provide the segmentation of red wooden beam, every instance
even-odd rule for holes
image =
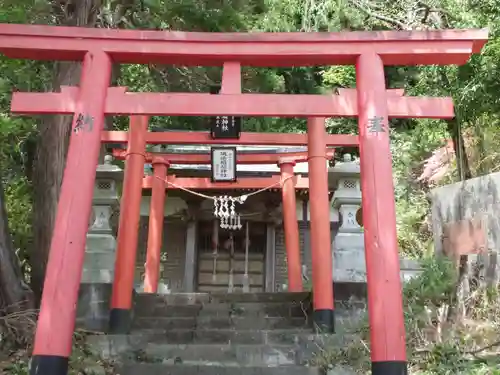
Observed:
[[[280,188],[281,177],[279,176],[253,178],[240,178],[235,182],[212,182],[210,178],[198,178],[176,177],[171,175],[167,177],[168,184],[166,184],[166,188],[175,190],[181,187],[185,189],[196,190],[210,190],[243,189],[261,189],[269,187]],[[298,175],[293,178],[296,189],[309,189],[309,178]],[[154,176],[147,176],[143,178],[143,189],[151,189]]]
[[[146,138],[148,144],[165,144],[182,145],[189,144],[193,145],[197,144],[208,145],[232,145],[236,144],[241,145],[257,145],[290,146],[307,146],[307,134],[289,133],[265,133],[243,132],[238,140],[226,139],[212,139],[209,132],[170,131],[166,132],[148,132]],[[331,147],[336,146],[341,146],[358,147],[358,135],[340,134],[336,135],[327,135],[326,140],[326,145]],[[128,131],[103,131],[101,137],[102,143],[128,143]]]
[[[106,107],[106,113],[116,115],[136,114],[182,116],[215,116],[219,115],[238,116],[295,117],[357,117],[357,98],[337,95],[297,95],[275,94],[222,94],[218,95],[186,93],[127,93],[122,95],[113,95],[109,97]],[[454,118],[452,102],[450,98],[413,98],[390,96],[388,100],[389,117],[406,118]]]
[[[357,96],[347,89],[340,90],[338,95],[293,95],[271,94],[221,94],[217,95],[189,93],[127,93],[125,87],[110,87],[108,93],[105,114],[110,115],[140,115],[191,116],[215,116],[219,115],[238,116],[297,117],[357,117]],[[13,93],[11,108],[13,113],[26,114],[47,114],[51,113],[60,114],[69,114],[74,113],[78,92],[78,87],[62,87],[60,93],[29,93],[17,92]],[[391,118],[454,118],[454,113],[452,99],[447,97],[442,98],[426,97],[405,97],[394,92],[388,98],[388,113]]]
[[[337,91],[337,95],[339,95],[342,97],[353,97],[357,95],[357,92],[355,88],[338,88]],[[404,94],[404,89],[387,89],[387,94],[392,97],[402,97]]]
[[[373,52],[381,56],[385,65],[454,64],[465,64],[472,53],[478,53],[488,38],[487,30],[395,31],[320,33],[197,33],[170,31],[116,30],[98,28],[62,27],[32,25],[0,24],[0,51],[10,57],[44,60],[81,60],[87,50],[101,50],[110,54],[115,62],[124,63],[151,63],[156,62],[185,65],[221,65],[227,61],[237,61],[244,65],[269,66],[330,65],[354,64],[360,54]]]
[[[282,160],[292,161],[296,163],[308,161],[308,152],[290,152],[288,153],[251,154],[237,154],[237,164],[277,164]],[[153,159],[160,159],[169,164],[211,164],[211,154],[195,154],[173,153],[146,153],[145,160],[146,163],[152,163]],[[112,151],[114,158],[121,160],[125,160],[127,154],[127,150],[120,150],[116,149]],[[328,148],[325,152],[325,158],[329,160],[334,156],[334,150]]]

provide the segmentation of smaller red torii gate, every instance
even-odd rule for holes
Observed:
[[[95,177],[105,116],[116,114],[132,115],[279,116],[308,118],[307,135],[273,138],[277,144],[296,144],[306,140],[308,147],[309,185],[311,200],[311,239],[314,322],[329,333],[334,329],[334,313],[327,177],[324,161],[327,138],[325,131],[325,117],[358,116],[359,136],[339,136],[337,146],[345,140],[359,142],[365,252],[367,272],[372,371],[373,375],[406,375],[407,371],[403,312],[388,122],[389,117],[454,118],[451,98],[406,98],[388,93],[385,86],[384,65],[465,64],[472,54],[480,52],[488,37],[487,30],[391,31],[335,33],[190,33],[170,31],[119,30],[29,25],[0,24],[0,52],[11,58],[83,61],[79,87],[58,93],[15,93],[12,108],[14,113],[65,113],[73,115],[72,131],[51,246],[33,352],[30,375],[67,375],[72,338]],[[305,95],[241,94],[241,65],[257,66],[356,65],[356,94],[315,96]],[[122,88],[109,88],[112,64],[133,63],[146,64],[155,62],[180,65],[223,66],[222,88],[218,95],[183,93],[128,93]],[[143,174],[128,173],[144,165],[144,157],[133,152],[144,152],[144,148],[130,147],[135,139],[130,134],[125,184],[141,194]],[[173,143],[170,132],[155,136],[144,133],[139,145],[156,138],[156,143]],[[111,315],[131,317],[125,304],[123,309],[113,309]],[[197,144],[189,136],[178,134],[177,140]],[[121,215],[120,226],[128,220]],[[120,300],[113,291],[113,301]],[[108,140],[117,134],[107,133]],[[131,192],[123,191],[122,199]]]
[[[290,292],[299,292],[303,291],[298,223],[296,211],[296,189],[309,189],[309,179],[301,176],[294,176],[293,167],[297,162],[307,162],[308,158],[307,152],[290,152],[288,153],[258,154],[237,154],[237,164],[277,164],[281,171],[281,176],[253,178],[240,178],[236,182],[214,183],[208,178],[178,178],[172,175],[167,175],[168,166],[175,163],[180,164],[210,164],[211,158],[209,154],[145,153],[144,162],[153,165],[153,176],[147,176],[143,178],[143,189],[152,189],[150,208],[147,250],[145,269],[144,292],[156,294],[159,280],[160,260],[163,232],[163,210],[165,202],[165,189],[205,190],[214,189],[265,189],[271,187],[281,187],[283,210],[283,218],[287,259],[288,283]],[[136,252],[135,240],[128,238],[132,232],[132,228],[120,232],[124,238],[118,237],[119,251]],[[119,278],[115,278],[115,288],[120,289],[117,293],[128,300],[129,291],[127,282]],[[128,152],[124,150],[113,150],[112,155],[119,160],[126,160]],[[123,257],[117,256],[117,268],[134,269],[136,264],[126,264],[120,261]],[[325,159],[331,159],[334,155],[334,150],[326,148],[325,153]],[[137,203],[121,201],[122,207],[137,206]]]
[[[167,168],[172,163],[189,164],[209,164],[211,159],[209,154],[155,153],[145,152],[146,139],[150,138],[154,143],[158,143],[155,138],[162,134],[157,132],[148,132],[148,116],[132,116],[130,120],[130,129],[127,137],[123,137],[121,132],[114,132],[121,140],[129,139],[127,150],[113,150],[113,156],[121,160],[126,160],[124,184],[118,233],[116,262],[111,305],[111,311],[128,312],[132,309],[132,295],[130,291],[133,287],[138,234],[137,230],[140,213],[140,204],[143,188],[152,188],[146,265],[145,292],[155,292],[158,284],[159,256],[162,240],[163,209],[165,202],[165,190],[180,187],[191,190],[202,189],[227,189],[244,188],[263,189],[272,186],[282,186],[283,210],[289,282],[290,291],[302,291],[302,279],[298,223],[296,213],[296,202],[295,189],[309,189],[309,179],[299,176],[294,177],[293,168],[296,162],[309,161],[309,154],[305,152],[266,154],[237,154],[237,162],[247,164],[279,164],[282,176],[262,178],[243,178],[235,182],[220,182],[214,183],[208,178],[194,178],[167,176]],[[130,314],[116,313],[110,317],[110,328],[112,332],[121,332],[130,326]],[[357,144],[357,136],[342,137],[338,142],[338,136],[334,135],[329,138],[335,144],[345,139],[350,144]],[[142,177],[145,162],[153,164],[154,176]],[[323,145],[323,161],[333,158],[334,150]],[[116,143],[118,137],[103,137],[100,141]],[[185,132],[184,137],[194,136],[198,137],[199,133]],[[203,138],[202,142],[190,140],[192,144],[206,144]],[[256,134],[254,138],[265,136]],[[334,294],[328,294],[327,300]],[[329,188],[325,185],[327,195]]]

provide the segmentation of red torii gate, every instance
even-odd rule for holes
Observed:
[[[288,282],[290,292],[303,292],[298,223],[296,209],[296,194],[295,189],[307,189],[309,185],[309,180],[300,176],[294,176],[293,166],[299,162],[307,162],[308,158],[307,152],[289,152],[287,153],[261,154],[237,154],[237,164],[276,164],[280,167],[281,177],[277,176],[256,178],[241,178],[237,182],[215,183],[207,178],[178,178],[171,175],[167,176],[167,167],[173,163],[182,164],[211,164],[210,154],[159,153],[145,153],[144,159],[146,163],[153,165],[153,176],[147,176],[143,178],[142,189],[152,189],[150,208],[148,237],[145,270],[144,293],[156,293],[158,288],[163,229],[163,212],[165,201],[165,189],[264,189],[273,186],[282,188],[283,219],[287,260]],[[118,243],[128,247],[135,255],[136,249],[134,238],[126,238],[134,232],[125,230],[119,233],[124,237],[118,239]],[[128,284],[116,278],[115,282],[116,288],[120,288],[120,294],[129,295]],[[125,160],[128,154],[126,150],[113,150],[112,155],[119,160]],[[325,153],[325,159],[331,159],[334,155],[334,150],[326,148]],[[119,264],[124,268],[135,270],[135,262],[130,264]],[[131,202],[122,202],[123,207],[130,207]],[[133,283],[133,273],[129,271],[130,277]]]
[[[270,154],[237,154],[237,162],[245,164],[254,163],[274,163],[280,165],[282,177],[258,178],[244,178],[237,182],[215,183],[206,178],[177,178],[173,176],[167,176],[167,168],[170,163],[209,164],[211,159],[209,154],[179,154],[145,153],[146,140],[160,134],[147,132],[148,118],[144,116],[131,117],[128,150],[114,150],[113,155],[118,159],[127,160],[121,205],[122,209],[118,234],[116,263],[111,306],[112,311],[126,311],[126,314],[112,314],[110,318],[110,331],[115,332],[127,332],[131,323],[128,312],[132,309],[132,296],[129,290],[133,289],[140,206],[142,191],[139,185],[143,171],[143,163],[152,163],[154,168],[154,177],[143,177],[142,188],[152,188],[149,225],[145,282],[145,292],[156,292],[158,283],[159,253],[161,248],[163,224],[163,210],[165,199],[165,189],[172,188],[168,183],[188,189],[219,189],[252,188],[261,189],[276,185],[282,185],[284,222],[289,282],[289,291],[294,292],[302,292],[302,279],[299,238],[296,210],[295,188],[309,188],[308,178],[297,178],[292,182],[293,167],[296,162],[308,161],[308,152],[301,152]],[[328,137],[328,142],[335,144],[357,144],[357,136],[340,136],[332,135]],[[334,150],[326,148],[322,157],[329,159],[333,158]],[[200,133],[185,133],[184,136],[198,136]],[[109,138],[103,137],[102,141],[109,142]]]
[[[36,335],[31,370],[32,375],[66,375],[71,348],[72,334],[97,162],[105,114],[150,115],[206,115],[289,116],[308,117],[308,143],[311,204],[311,240],[314,298],[314,321],[330,332],[333,328],[333,297],[326,171],[324,164],[325,137],[324,118],[332,116],[358,116],[368,289],[368,304],[370,316],[372,372],[378,375],[402,375],[407,373],[404,326],[395,221],[394,195],[388,133],[388,116],[395,113],[391,103],[398,101],[396,117],[452,118],[451,100],[438,101],[428,98],[394,98],[386,93],[383,65],[465,64],[472,53],[479,53],[488,36],[485,30],[459,30],[403,32],[386,31],[341,33],[195,33],[100,29],[4,24],[0,26],[0,52],[12,58],[84,61],[77,94],[15,94],[12,111],[20,113],[74,113],[73,127],[56,219]],[[337,96],[241,94],[240,66],[292,66],[356,64],[357,82],[356,102]],[[225,65],[221,94],[126,93],[120,88],[109,88],[111,63],[166,63],[182,65]],[[172,143],[169,134],[165,134],[162,142]],[[41,103],[37,107],[26,100]]]

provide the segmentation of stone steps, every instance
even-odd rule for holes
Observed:
[[[199,316],[197,317],[145,317],[135,318],[132,327],[134,330],[155,328],[160,329],[224,329],[249,330],[291,329],[289,328],[304,329],[308,328],[312,330],[312,323],[309,318],[273,317],[264,317],[260,316],[250,317],[237,317]]]
[[[322,336],[312,334],[309,329],[299,330],[295,329],[275,330],[244,330],[222,329],[175,329],[167,330],[147,329],[139,331],[127,336],[130,342],[136,342],[141,339],[144,343],[192,344],[190,343],[215,344],[255,344],[275,344],[279,345],[284,344],[295,344],[315,340]]]
[[[220,302],[214,301],[202,303],[177,304],[180,302],[171,303],[155,296],[150,296],[146,297],[141,297],[140,302],[135,302],[134,312],[136,317],[192,317],[201,315],[206,316],[239,316],[243,317],[254,316],[279,317],[303,317],[307,316],[311,309],[311,305],[309,301],[270,302]]]
[[[240,364],[245,365],[297,365],[306,363],[317,352],[323,347],[343,346],[359,338],[355,335],[317,335],[305,332],[300,333],[288,331],[254,332],[247,332],[243,335],[237,331],[233,333],[212,331],[197,338],[189,339],[176,337],[172,339],[170,332],[159,333],[150,331],[125,335],[99,335],[88,337],[87,342],[94,353],[105,359],[110,359],[120,362],[125,362],[184,363],[214,363],[228,365]],[[227,335],[233,335],[234,341],[227,341]],[[199,334],[200,332],[183,333],[188,334]]]
[[[252,303],[208,303],[204,305],[200,304],[184,305],[170,305],[162,303],[146,304],[142,305],[137,305],[134,310],[137,317],[152,317],[161,316],[165,317],[178,316],[186,317],[202,315],[213,316],[247,316],[290,317],[305,317],[310,309],[309,304],[294,304],[270,303],[266,304]]]
[[[108,342],[104,340],[99,342],[93,342],[91,346],[94,351],[98,351],[101,357],[124,363],[142,362],[147,363],[158,363],[207,364],[255,366],[302,365],[311,357],[313,347],[294,345],[278,345],[258,344],[254,345],[244,344],[177,344],[155,343],[145,343],[139,347],[123,342]]]
[[[321,375],[321,371],[316,368],[300,366],[282,366],[278,367],[260,366],[255,366],[247,367],[238,365],[236,366],[205,365],[191,365],[145,364],[127,364],[119,367],[117,372],[121,375],[135,375],[139,374],[156,375],[194,375],[198,374],[209,375],[233,375],[236,373],[239,375]]]
[[[146,356],[150,358],[160,358],[163,362],[200,363],[204,363],[230,364],[244,366],[269,366],[292,365],[301,365],[304,361],[300,348],[293,345],[253,345],[235,344],[225,345],[203,344],[178,345],[172,344],[149,344],[143,349]]]
[[[236,330],[220,329],[216,330],[200,329],[193,330],[173,330],[165,332],[165,342],[185,344],[193,343],[228,344],[262,344],[281,345],[294,344],[309,337],[309,333],[305,330],[301,335],[296,329],[288,330]]]
[[[153,295],[139,294],[135,298],[132,333],[128,335],[98,335],[87,338],[91,349],[105,359],[111,359],[120,365],[117,372],[123,375],[162,375],[166,374],[179,375],[222,375],[238,373],[238,375],[319,375],[319,370],[305,366],[307,362],[328,340],[328,345],[342,345],[346,339],[345,335],[317,335],[313,333],[310,297],[309,293],[275,293],[219,294],[197,293],[191,294]],[[351,318],[351,311],[338,311],[336,316],[338,323]]]
[[[326,342],[330,345],[344,345],[358,336],[352,333],[339,335],[321,334],[315,334],[308,330],[297,330],[293,329],[287,330],[249,331],[229,330],[190,330],[186,329],[164,330],[151,329],[138,331],[128,335],[97,335],[89,336],[89,342],[96,348],[100,347],[108,351],[112,349],[120,351],[120,348],[130,351],[140,350],[149,343],[159,343],[185,345],[190,344],[214,344],[223,345],[236,344],[259,345],[293,345],[304,346],[313,345],[317,347],[323,346]]]
[[[254,302],[259,303],[298,303],[306,301],[310,301],[311,297],[310,293],[306,292],[302,292],[294,293],[290,292],[284,293],[271,293],[264,292],[260,293],[234,293],[230,294],[226,293],[179,293],[162,295],[156,294],[149,294],[141,293],[136,295],[135,300],[138,304],[160,302],[171,305],[207,304],[208,303],[250,303]]]

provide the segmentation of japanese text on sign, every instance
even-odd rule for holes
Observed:
[[[235,139],[239,138],[241,129],[241,117],[227,116],[217,116],[212,118],[211,128],[211,132],[212,138],[217,139],[221,138],[230,139],[234,138]]]
[[[94,119],[92,116],[88,115],[84,115],[80,113],[77,117],[73,131],[78,134],[80,131],[91,132],[93,129],[94,123]]]
[[[215,181],[234,181],[236,178],[236,150],[233,148],[212,148],[212,179]]]
[[[371,133],[380,133],[385,132],[384,123],[383,124],[384,118],[380,116],[374,116],[376,117],[369,118],[368,121],[368,132]]]
[[[230,125],[233,129],[235,126],[235,119],[234,117],[222,116],[217,116],[216,119],[216,127],[221,129],[220,130],[223,132],[228,132]]]
[[[220,153],[220,158],[219,171],[221,179],[226,179],[228,174],[227,167],[227,152],[224,151]]]

